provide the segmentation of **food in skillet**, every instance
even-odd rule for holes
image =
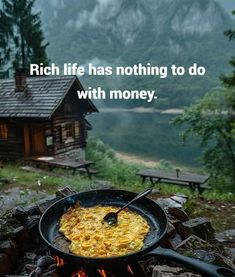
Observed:
[[[108,257],[125,255],[140,250],[143,246],[145,237],[149,231],[150,228],[147,222],[142,216],[137,213],[127,209],[120,212],[118,218],[118,224],[114,226],[111,226],[104,222],[103,223],[103,218],[107,213],[116,211],[118,207],[108,206],[96,206],[87,208],[81,207],[78,203],[75,207],[69,208],[65,214],[64,213],[60,220],[60,227],[59,231],[71,242],[69,248],[70,252],[80,256],[93,257]]]

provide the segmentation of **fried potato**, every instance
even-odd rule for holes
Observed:
[[[71,208],[60,218],[60,227],[59,231],[68,239],[70,240],[70,247],[69,245],[70,252],[80,256],[93,257],[110,257],[124,255],[140,250],[143,246],[144,240],[150,229],[150,228],[147,222],[142,216],[135,212],[126,209],[120,212],[118,216],[118,224],[114,226],[109,226],[107,223],[103,222],[103,218],[107,213],[116,211],[118,208],[111,206],[97,206],[86,208],[82,207],[78,204]]]

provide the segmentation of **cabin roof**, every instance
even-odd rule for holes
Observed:
[[[56,76],[50,77],[41,76],[37,77],[27,77],[27,86],[24,92],[15,92],[15,79],[6,79],[0,80],[0,117],[8,118],[6,117],[17,118],[35,118],[46,119],[50,118],[59,106],[69,91],[74,82],[77,82],[79,89],[84,89],[76,76]],[[99,112],[95,106],[90,99],[85,99],[88,103],[86,112]]]

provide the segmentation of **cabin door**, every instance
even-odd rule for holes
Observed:
[[[34,126],[31,130],[32,138],[31,142],[32,148],[31,150],[33,155],[41,155],[45,153],[45,145],[44,136],[44,132],[43,128]]]

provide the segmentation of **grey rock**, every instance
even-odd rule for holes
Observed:
[[[52,257],[48,256],[43,256],[39,258],[37,262],[37,267],[40,267],[42,269],[46,268],[53,264],[54,263],[55,263],[54,259]]]
[[[158,204],[163,208],[166,209],[170,207],[182,208],[182,205],[173,200],[174,199],[168,198],[159,198],[159,199],[155,201]]]
[[[224,231],[220,233],[217,233],[215,236],[215,238],[220,242],[235,242],[235,229],[229,229]]]

